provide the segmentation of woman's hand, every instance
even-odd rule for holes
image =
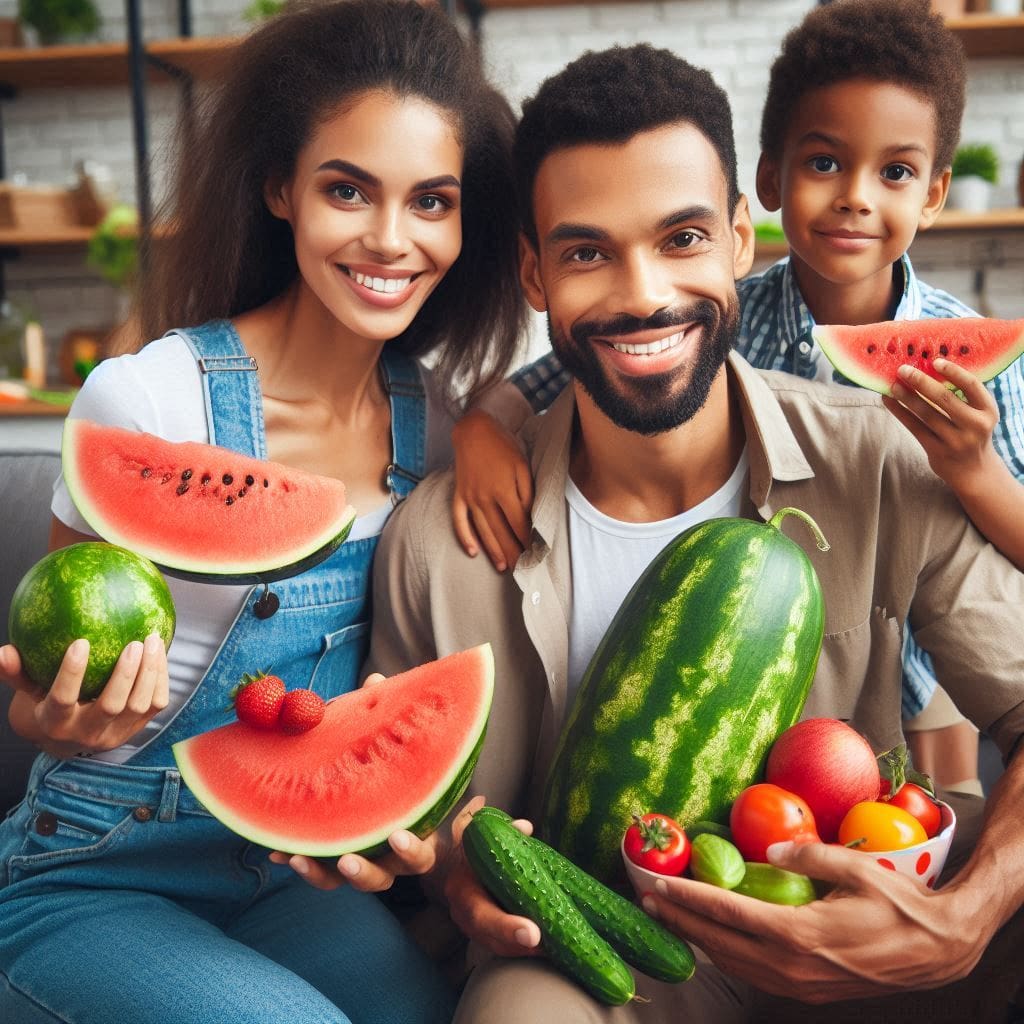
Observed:
[[[456,536],[468,554],[475,557],[481,544],[499,573],[514,564],[529,542],[531,528],[529,514],[533,498],[533,483],[530,467],[513,436],[491,416],[482,410],[474,410],[465,414],[454,427],[452,437],[455,454],[455,490],[452,513]]]
[[[24,674],[19,653],[11,644],[0,648],[0,680],[16,691],[10,707],[9,715],[13,730],[51,755],[64,758],[115,749],[144,727],[146,723],[167,706],[169,699],[169,682],[166,651],[162,640],[155,632],[143,642],[135,641],[125,646],[108,682],[95,700],[80,703],[82,683],[89,656],[89,642],[82,638],[69,645],[56,677],[48,691],[39,688]]]

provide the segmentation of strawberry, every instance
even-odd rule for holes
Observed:
[[[282,704],[278,721],[278,728],[286,734],[294,735],[303,733],[315,727],[323,719],[325,711],[325,702],[318,694],[308,689],[297,689],[286,693]]]
[[[254,676],[244,673],[242,681],[232,692],[234,708],[239,720],[258,728],[271,729],[277,725],[279,717],[285,697],[285,685],[281,679],[276,676],[261,672]]]

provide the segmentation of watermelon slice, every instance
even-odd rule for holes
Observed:
[[[171,575],[207,582],[231,584],[270,582],[298,574],[328,558],[346,538],[356,515],[340,481],[235,453],[225,448],[191,442],[172,442],[147,434],[71,418],[64,426],[61,465],[70,496],[84,519],[100,537],[150,559]]]
[[[932,360],[941,356],[971,372],[983,382],[993,378],[1024,353],[1024,319],[963,318],[891,321],[856,326],[820,325],[812,329],[813,338],[836,369],[849,380],[878,393],[889,395],[900,365],[909,364],[945,383],[945,379],[934,370]]]
[[[184,781],[208,811],[232,830],[255,843],[287,853],[334,857],[350,852],[375,853],[383,849],[389,834],[404,827],[423,838],[437,827],[465,791],[481,748],[492,699],[494,666],[490,644],[482,644],[328,701],[324,719],[307,733],[292,735],[235,722],[177,743],[172,748]]]

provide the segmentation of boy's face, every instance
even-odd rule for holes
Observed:
[[[562,362],[613,423],[644,435],[668,430],[689,418],[701,407],[730,346],[737,319],[736,278],[748,272],[752,258],[752,231],[745,198],[730,216],[726,179],[717,152],[700,130],[683,121],[640,133],[621,144],[572,146],[552,152],[541,162],[532,192],[539,247],[522,243],[522,280],[529,301],[538,311],[547,311],[552,343]]]
[[[891,266],[907,250],[917,231],[931,224],[944,204],[949,178],[948,170],[933,178],[936,131],[934,106],[918,93],[896,84],[855,78],[807,93],[795,108],[778,161],[762,156],[757,175],[758,196],[769,211],[781,208],[783,226],[802,287],[806,276],[820,286],[857,284],[875,279],[879,287],[891,288]]]

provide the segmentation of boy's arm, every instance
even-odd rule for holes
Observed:
[[[984,384],[966,370],[945,360],[936,359],[934,368],[964,394],[966,401],[960,399],[940,382],[909,366],[900,367],[900,380],[892,388],[892,398],[883,397],[883,403],[917,439],[924,449],[932,468],[955,492],[964,509],[980,532],[1024,572],[1024,484],[1015,478],[993,445],[993,433],[1001,415],[996,403]]]
[[[499,572],[514,564],[529,541],[530,525],[529,514],[533,496],[531,471],[514,436],[532,412],[543,412],[563,389],[569,378],[554,353],[550,352],[483,395],[455,426],[451,437],[455,454],[456,484],[452,507],[453,526],[459,542],[470,556],[475,556],[481,545]]]

